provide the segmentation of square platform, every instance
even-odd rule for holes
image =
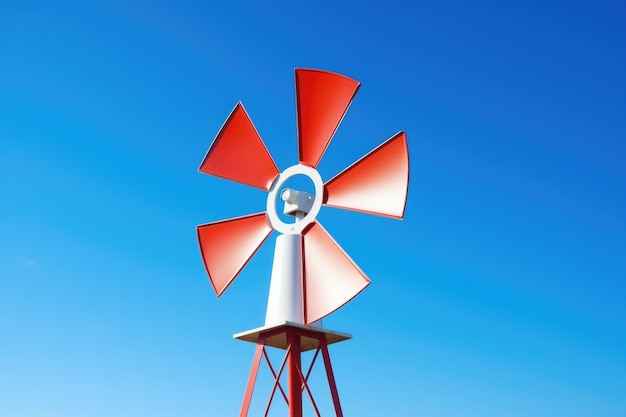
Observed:
[[[350,334],[337,332],[318,327],[304,325],[290,322],[285,322],[274,325],[261,327],[247,331],[235,334],[233,338],[257,344],[262,334],[269,334],[265,340],[265,345],[287,350],[287,332],[292,331],[301,333],[301,351],[306,351],[319,348],[320,344],[318,337],[325,337],[327,345],[340,342],[353,338]]]

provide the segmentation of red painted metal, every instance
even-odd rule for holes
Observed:
[[[241,217],[197,226],[198,239],[201,253],[208,276],[218,297],[224,292],[251,258],[270,235],[273,230],[268,221],[265,213],[259,213]]]
[[[302,417],[302,393],[301,386],[303,382],[302,378],[300,376],[301,358],[300,335],[291,332],[287,334],[287,338],[289,347],[288,373],[289,417]]]
[[[371,282],[367,277],[325,230],[319,223],[314,223],[304,232],[303,247],[303,256],[305,315],[306,324],[312,323],[330,314],[348,302],[362,291]]]
[[[296,369],[301,382],[302,381],[300,388],[300,397],[305,388],[309,397],[313,407],[318,417],[322,417],[320,413],[311,391],[308,385],[308,378],[309,374],[312,369],[312,364],[308,372],[306,378],[302,372],[301,366]],[[316,351],[316,356],[319,351],[319,347]]]
[[[358,81],[349,78],[342,75],[326,71],[307,69],[295,69],[295,75],[298,137],[298,154],[300,163],[316,168],[319,163],[336,130],[348,108],[360,85]]]
[[[308,380],[311,372],[318,356],[320,351],[320,350],[319,346],[316,350],[308,370],[306,375],[304,378],[304,382],[302,388],[303,391],[305,387],[305,382],[306,384]]]
[[[249,376],[245,394],[240,413],[240,417],[247,417],[249,409],[258,372],[260,365],[262,353],[264,353],[264,340],[260,339],[256,347],[252,365]]]
[[[275,177],[279,174],[278,169],[261,138],[240,101],[232,111],[213,142],[200,166],[199,171],[205,173],[259,188],[268,191]]]
[[[408,145],[405,132],[400,132],[369,153],[326,183],[324,205],[401,219],[404,215],[408,191],[409,171]]]
[[[276,388],[280,388],[279,389],[286,404],[288,405],[289,401],[287,395],[282,387],[280,383],[280,377],[285,366],[287,361],[288,355],[286,355],[279,369],[279,373],[276,373],[272,365],[268,355],[266,349],[263,349],[263,354],[267,364],[275,380],[275,384],[274,385],[270,397],[270,404],[275,393]],[[269,414],[269,403],[267,408],[265,414]]]
[[[326,340],[325,339],[321,340],[320,339],[322,354],[324,361],[326,371],[334,406],[336,413],[336,417],[343,417],[343,415],[339,398],[335,380],[329,353],[327,347]]]
[[[263,415],[268,416],[276,389],[280,389],[289,409],[289,417],[302,417],[302,393],[306,390],[317,416],[321,415],[308,384],[309,376],[319,352],[323,355],[325,368],[336,417],[343,417],[341,406],[328,350],[328,345],[325,333],[304,329],[299,326],[284,325],[277,329],[272,330],[262,334],[257,343],[249,378],[240,412],[240,417],[247,417],[249,411],[253,393],[262,357],[264,357],[275,379],[274,385]],[[283,335],[288,342],[282,362],[277,374],[274,370],[266,352],[265,339],[277,335]],[[301,337],[316,338],[319,344],[305,377],[302,371],[300,344]],[[280,376],[287,365],[288,379],[288,387],[289,399],[286,398],[280,382]]]

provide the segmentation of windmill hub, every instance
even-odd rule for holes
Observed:
[[[271,186],[268,194],[267,203],[267,213],[271,226],[277,231],[284,234],[301,233],[309,225],[314,222],[321,208],[324,192],[324,187],[322,179],[317,170],[311,167],[301,164],[297,164],[288,168],[278,175]],[[299,175],[304,176],[311,180],[314,186],[314,195],[305,192],[292,189],[284,186],[291,178]],[[284,203],[283,214],[287,214],[295,216],[298,220],[294,223],[286,223],[279,217],[277,206],[279,192],[280,198]]]
[[[285,203],[283,211],[283,214],[295,216],[299,220],[309,213],[312,207],[314,199],[314,196],[304,191],[299,191],[289,188],[285,188],[281,193],[281,198]]]

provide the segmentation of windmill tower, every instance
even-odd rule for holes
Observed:
[[[237,104],[218,133],[199,168],[201,172],[262,189],[268,192],[265,212],[201,225],[197,229],[201,254],[211,283],[219,298],[274,230],[280,233],[276,240],[265,326],[234,335],[238,339],[257,344],[240,416],[247,416],[261,359],[265,359],[276,381],[266,408],[267,416],[277,387],[287,403],[290,417],[302,417],[302,393],[306,391],[315,411],[320,414],[307,382],[311,370],[320,351],[323,359],[336,415],[343,416],[331,365],[328,345],[349,339],[351,335],[327,330],[321,326],[321,319],[349,302],[369,284],[370,280],[333,239],[316,219],[323,205],[399,219],[404,217],[409,177],[409,163],[406,134],[399,132],[333,178],[324,183],[316,168],[360,85],[357,81],[335,73],[310,69],[295,69],[295,78],[297,117],[298,163],[280,172],[242,104]],[[314,184],[314,194],[284,187],[289,180],[298,175],[307,177]],[[285,350],[285,361],[276,373],[265,351],[268,346]],[[315,354],[307,373],[302,369],[301,352],[315,349]],[[288,382],[287,394],[280,383],[280,377],[286,365]],[[293,222],[284,222],[278,212],[281,204],[283,214],[292,216]]]

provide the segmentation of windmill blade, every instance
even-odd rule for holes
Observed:
[[[200,166],[199,171],[208,174],[231,180],[265,190],[269,190],[274,179],[279,173],[278,169],[261,138],[240,101],[235,107],[220,130]]]
[[[314,168],[318,165],[335,132],[359,87],[360,83],[342,75],[326,71],[307,69],[296,69],[295,73],[298,135],[298,152],[299,162]]]
[[[407,140],[405,132],[400,132],[391,138],[330,180],[325,185],[324,205],[400,219],[403,218],[407,199],[409,176],[409,161]]]
[[[219,298],[269,236],[273,230],[268,221],[265,212],[250,215],[197,226],[197,230],[200,249],[205,267],[213,287]]]
[[[333,239],[319,223],[313,223],[309,229],[304,232],[303,245],[303,257],[305,316],[305,323],[310,324],[330,314],[348,302],[361,292],[371,282],[368,278]]]

